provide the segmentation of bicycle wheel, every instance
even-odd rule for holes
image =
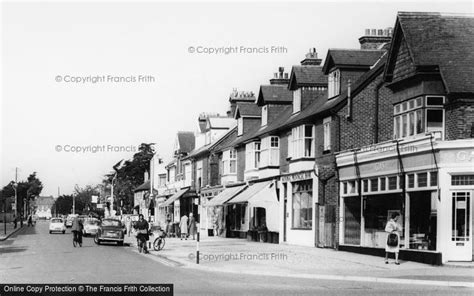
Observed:
[[[164,238],[157,237],[159,238],[156,238],[153,244],[153,247],[155,251],[158,251],[163,249],[165,244],[165,242]]]

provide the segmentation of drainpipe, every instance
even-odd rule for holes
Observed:
[[[379,102],[380,88],[383,86],[384,82],[382,78],[379,83],[378,82],[374,91],[374,125],[373,144],[378,143],[379,139],[378,134],[379,130],[379,126],[378,122],[379,118]]]

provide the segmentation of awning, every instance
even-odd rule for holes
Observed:
[[[268,187],[271,182],[272,181],[268,181],[266,182],[257,183],[253,185],[252,185],[232,199],[225,204],[229,204],[242,203],[248,202],[249,198],[250,199],[257,193],[263,189],[267,187]]]
[[[210,200],[206,205],[207,206],[220,206],[224,204],[227,201],[235,196],[241,192],[245,189],[246,185],[241,185],[243,186],[239,186],[227,188]]]
[[[174,201],[178,199],[182,196],[188,191],[191,189],[187,188],[179,190],[174,194],[167,200],[163,203],[158,206],[160,207],[165,207],[171,205]]]
[[[274,184],[265,187],[254,195],[248,200],[249,206],[253,208],[259,207],[261,208],[265,208],[266,212],[266,225],[269,231],[275,232],[279,232],[279,201],[278,201]]]

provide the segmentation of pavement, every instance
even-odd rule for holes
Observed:
[[[22,229],[19,222],[18,223],[16,228],[14,228],[14,224],[10,222],[11,223],[0,223],[0,241],[3,241],[7,239],[14,234]],[[23,224],[23,227],[27,227],[26,220]]]
[[[150,250],[150,254],[143,256],[152,256],[153,260],[158,261],[169,266],[230,273],[317,279],[394,283],[401,284],[467,287],[474,288],[474,267],[472,263],[453,264],[442,266],[433,266],[416,262],[400,261],[401,265],[395,265],[392,258],[389,264],[385,264],[384,258],[380,257],[327,249],[281,244],[274,244],[254,242],[241,239],[214,237],[207,237],[200,240],[200,262],[196,265],[196,240],[181,240],[177,238],[166,238],[166,244],[163,250],[159,251]],[[136,249],[136,240],[133,233],[126,237],[126,242]],[[151,236],[150,243],[155,239]]]

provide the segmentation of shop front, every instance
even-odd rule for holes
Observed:
[[[282,234],[279,239],[281,243],[310,246],[315,246],[316,238],[320,234],[316,231],[315,222],[319,214],[319,205],[317,201],[317,178],[312,170],[309,170],[291,174],[282,175],[280,179],[280,190],[282,198],[279,212],[282,217],[280,224],[282,230]]]
[[[340,207],[339,211],[340,235],[340,249],[383,256],[388,233],[383,230],[392,213],[400,213],[399,222],[403,230],[400,237],[400,259],[436,264],[452,260],[472,261],[472,234],[469,230],[472,226],[472,205],[470,201],[474,184],[469,185],[474,178],[474,169],[473,162],[462,163],[456,161],[456,153],[472,149],[467,141],[435,142],[430,137],[397,143],[392,142],[370,147],[370,149],[340,153],[336,158],[340,183]],[[456,182],[463,184],[456,191]]]

